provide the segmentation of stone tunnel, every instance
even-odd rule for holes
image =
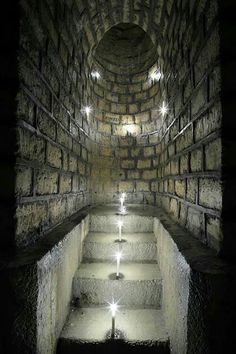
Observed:
[[[43,354],[133,352],[137,353],[210,354],[233,353],[235,312],[235,197],[235,122],[236,32],[234,16],[236,8],[234,1],[201,0],[18,0],[13,4],[8,3],[1,15],[2,34],[1,39],[0,95],[1,129],[0,149],[2,165],[1,174],[1,204],[0,271],[2,282],[1,295],[3,310],[1,321],[0,353]],[[118,308],[116,315],[109,313],[109,304]]]

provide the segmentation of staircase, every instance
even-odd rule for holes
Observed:
[[[168,335],[166,331],[161,307],[162,297],[162,281],[157,261],[156,242],[153,232],[153,218],[149,216],[130,214],[120,216],[110,209],[95,209],[90,216],[90,232],[84,241],[83,250],[83,260],[75,275],[73,285],[73,304],[67,321],[59,339],[57,353],[61,354],[84,353],[117,353],[122,350],[128,353],[148,353],[165,354],[170,353]],[[118,310],[115,316],[115,337],[111,338],[112,316],[107,304],[113,301],[118,303]],[[118,280],[116,276],[117,268],[115,255],[119,250],[122,254]],[[122,238],[119,242],[118,228],[117,224],[119,220],[123,221]]]

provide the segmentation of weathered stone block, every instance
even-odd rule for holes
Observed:
[[[128,157],[129,153],[129,150],[124,148],[125,149],[120,149],[116,150],[116,156],[121,158],[125,158]]]
[[[170,214],[172,214],[172,215],[176,220],[178,217],[178,209],[179,211],[178,201],[176,199],[172,198],[170,200]]]
[[[136,183],[136,188],[138,192],[144,191],[148,191],[150,190],[150,186],[148,182],[139,181],[137,182]]]
[[[218,170],[221,168],[222,160],[221,161],[222,158],[221,153],[222,155],[221,139],[218,139],[208,144],[205,148],[205,166],[206,170]]]
[[[196,178],[190,178],[188,179],[187,180],[187,199],[192,202],[195,203],[196,201],[198,189],[198,182]]]
[[[140,156],[142,152],[142,148],[132,148],[131,151],[131,157],[139,157]]]
[[[199,203],[204,206],[214,209],[221,209],[222,205],[222,190],[220,181],[212,178],[201,178],[199,181]]]
[[[139,112],[139,108],[137,104],[130,104],[128,107],[130,115],[131,114],[135,114]]]
[[[74,174],[72,178],[72,191],[74,192],[78,192],[80,189],[80,180],[79,175],[75,174]]]
[[[56,134],[56,125],[52,118],[42,111],[39,111],[37,117],[38,127],[41,132],[49,137],[54,140],[55,140]]]
[[[175,191],[176,195],[180,197],[180,198],[184,198],[185,197],[186,187],[186,181],[184,180],[178,180],[176,181],[175,182]]]
[[[136,124],[140,124],[146,122],[148,122],[150,118],[150,113],[148,112],[144,112],[142,113],[136,114],[135,117],[135,122]]]
[[[178,175],[179,173],[179,160],[177,159],[173,160],[171,162],[171,174],[174,175]]]
[[[67,203],[65,198],[63,198],[59,199],[50,201],[49,206],[49,214],[50,220],[52,224],[56,224],[62,220],[67,216],[66,209],[66,207]]]
[[[206,218],[206,232],[207,238],[209,245],[218,251],[220,250],[220,248],[223,236],[221,228],[221,224],[219,219],[217,218],[212,217],[208,215]]]
[[[16,213],[17,225],[16,232],[18,240],[17,242],[22,243],[29,242],[29,240],[23,240],[23,236],[18,237],[18,236],[23,234],[27,235],[28,233],[33,232],[33,231],[43,227],[48,222],[47,219],[47,203],[37,202],[33,202],[35,203],[24,204],[17,207]]]
[[[189,172],[189,156],[190,155],[186,154],[180,157],[180,174],[187,173]]]
[[[72,179],[71,175],[66,174],[62,174],[60,177],[60,193],[62,193],[62,194],[71,192],[72,186]]]
[[[123,181],[119,182],[119,191],[122,192],[133,192],[134,188],[134,183],[132,182]]]
[[[17,168],[16,173],[16,183],[15,192],[17,196],[27,196],[31,195],[32,191],[32,172],[31,168],[25,167],[26,166],[21,166]]]
[[[106,124],[102,123],[99,122],[98,127],[98,131],[104,134],[111,134],[111,126],[110,124]]]
[[[48,142],[47,145],[47,162],[52,166],[57,168],[61,168],[62,162],[62,153],[60,148],[59,147]]]
[[[157,181],[152,181],[151,184],[151,191],[154,192],[158,192],[159,190],[159,182]]]
[[[69,162],[69,171],[73,172],[77,172],[77,157],[72,155],[70,155]]]
[[[45,159],[45,141],[42,139],[33,134],[26,130],[20,128],[16,131],[18,132],[18,137],[17,137],[19,149],[19,153],[21,156],[30,160],[35,160],[39,162],[43,163]]]
[[[154,152],[154,147],[145,147],[143,151],[144,153],[144,157],[149,157],[154,155],[155,151]]]
[[[121,167],[126,169],[130,169],[135,167],[135,160],[122,160],[121,163]]]
[[[88,153],[86,148],[82,146],[81,155],[83,160],[86,161],[88,160]]]
[[[148,171],[143,171],[143,175],[142,173],[143,179],[147,180],[152,179],[158,178],[157,177],[157,171],[155,170],[146,170]]]
[[[34,104],[30,98],[21,90],[20,90],[17,95],[17,103],[18,101],[17,110],[17,117],[26,121],[33,125],[34,121]]]
[[[140,177],[140,172],[138,171],[128,171],[127,174],[128,179],[139,179]]]
[[[176,141],[176,148],[177,152],[179,152],[183,150],[193,144],[193,137],[192,126],[190,126],[180,135]]]
[[[170,194],[174,193],[174,180],[173,179],[169,179],[168,182],[168,193],[172,193]]]
[[[85,175],[86,169],[85,170],[85,165],[82,161],[78,160],[78,170],[81,175]]]
[[[190,158],[190,163],[191,171],[194,172],[201,171],[203,169],[202,160],[202,150],[200,149],[192,152]]]
[[[112,113],[125,114],[127,113],[126,110],[127,109],[125,104],[118,104],[112,103],[111,106],[111,111]]]
[[[58,192],[58,173],[56,172],[44,171],[40,171],[37,173],[36,182],[36,194],[40,195],[47,194],[53,194]]]
[[[170,144],[168,147],[168,156],[171,157],[175,154],[175,144],[173,143],[174,144]]]
[[[107,146],[101,146],[100,149],[100,153],[102,156],[106,156],[108,157],[113,155],[113,152],[111,148]]]
[[[221,107],[219,103],[215,104],[208,114],[198,119],[195,124],[194,132],[195,140],[198,141],[219,128],[221,123],[222,116]]]
[[[202,227],[203,219],[201,212],[192,208],[188,208],[187,217],[187,221],[186,225],[187,227],[190,231],[191,232],[199,238],[201,238]]]
[[[72,139],[70,135],[65,130],[60,127],[58,127],[57,132],[57,139],[58,143],[72,150]]]
[[[151,160],[147,159],[149,160],[145,159],[147,160],[138,160],[137,167],[139,169],[143,169],[152,167],[151,166]]]

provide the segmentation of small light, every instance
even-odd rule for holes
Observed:
[[[92,111],[92,107],[90,106],[85,106],[82,110],[81,109],[82,113],[86,114],[87,117],[89,117],[89,116]]]
[[[158,81],[162,78],[163,78],[163,74],[161,72],[159,68],[155,69],[153,69],[149,74],[149,79],[150,79],[152,83]]]
[[[139,130],[139,127],[138,126],[133,124],[129,124],[129,125],[124,126],[125,131],[126,129],[127,135],[137,135]]]
[[[125,206],[121,206],[119,210],[120,214],[124,215],[127,214],[127,210]]]
[[[163,117],[164,116],[168,113],[168,109],[169,110],[167,105],[166,104],[164,100],[161,107],[160,105],[159,111]]]
[[[121,196],[121,198],[125,199],[126,197],[126,193],[122,193]]]
[[[122,256],[122,252],[118,252],[116,253],[116,257],[119,261],[120,260]]]
[[[97,79],[97,80],[101,78],[101,76],[99,72],[97,71],[92,71],[91,74],[92,78]]]
[[[120,271],[120,262],[122,255],[122,253],[121,252],[117,252],[116,257],[117,263],[116,278],[119,279]]]
[[[116,313],[118,310],[118,303],[115,303],[113,299],[112,303],[107,303],[109,304],[109,308],[111,312],[112,316],[112,323],[111,334],[111,338],[114,339],[115,337],[115,317]]]
[[[121,220],[120,219],[117,223],[117,224],[120,229],[123,225],[123,221]]]
[[[122,231],[123,221],[121,220],[120,219],[117,223],[118,226],[119,238],[120,243],[122,240]]]
[[[114,317],[118,309],[118,307],[117,303],[113,303],[115,302],[111,303],[110,302],[109,307],[111,312],[113,317]]]

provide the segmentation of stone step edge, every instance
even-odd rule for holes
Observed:
[[[83,258],[83,259],[82,263],[85,264],[102,263],[111,263],[111,261],[108,257],[107,259],[102,258],[104,259],[97,258],[99,259],[93,258]],[[151,264],[153,265],[158,264],[156,260],[150,260],[146,259],[148,260],[128,260],[127,262],[123,261],[123,263],[140,264]],[[115,261],[114,262],[115,264]]]

